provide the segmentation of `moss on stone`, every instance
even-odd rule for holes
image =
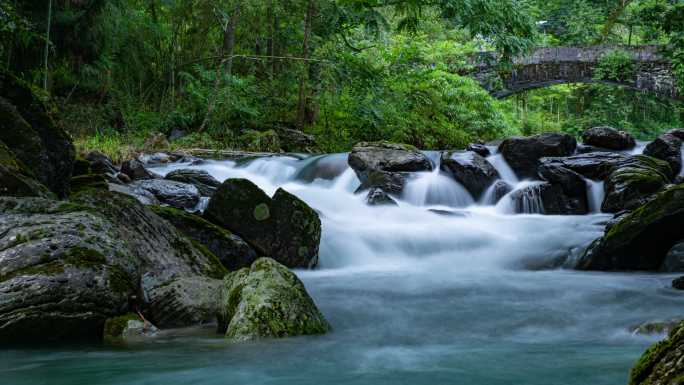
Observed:
[[[111,265],[108,267],[109,277],[109,286],[112,291],[116,293],[126,294],[135,291],[135,285],[130,276],[130,275],[119,266],[115,265]]]
[[[63,264],[59,261],[50,261],[50,262],[29,266],[24,268],[13,271],[9,273],[0,275],[0,282],[4,282],[20,276],[32,276],[36,275],[47,276],[53,276],[64,273],[64,268]]]
[[[254,208],[253,213],[254,218],[258,221],[263,221],[269,219],[270,215],[270,213],[268,205],[264,203],[261,203]]]
[[[131,313],[129,313],[124,315],[112,318],[107,319],[105,322],[103,332],[103,340],[108,343],[117,343],[121,342],[123,338],[123,334],[126,329],[128,325],[129,321],[142,321],[138,315]]]
[[[665,366],[674,365],[666,359],[667,354],[672,354],[684,340],[684,321],[670,332],[667,338],[654,344],[645,351],[630,372],[630,385],[651,385],[655,379],[661,384],[677,384],[678,382],[664,378],[653,378],[655,373],[662,371],[671,375],[671,368],[665,368]],[[679,373],[672,376],[680,377],[684,374]],[[671,357],[675,359],[681,360],[681,357]]]

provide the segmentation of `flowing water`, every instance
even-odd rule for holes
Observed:
[[[164,384],[441,384],[626,385],[629,369],[647,346],[663,336],[633,336],[628,328],[643,322],[683,316],[684,297],[669,288],[672,275],[583,273],[564,269],[532,271],[575,258],[590,241],[601,235],[607,215],[565,216],[511,215],[505,205],[478,205],[459,184],[436,171],[418,174],[409,184],[397,207],[369,207],[355,191],[359,183],[344,154],[299,159],[285,156],[259,159],[241,164],[229,161],[209,161],[201,165],[175,164],[154,170],[162,174],[176,168],[197,168],[206,170],[220,180],[239,177],[252,180],[271,195],[280,186],[305,200],[320,213],[323,227],[319,270],[297,272],[334,329],[329,335],[231,344],[214,334],[212,328],[169,331],[161,338],[120,349],[89,346],[0,350],[0,384]],[[523,183],[507,172],[505,162],[493,161],[503,178],[519,189]]]

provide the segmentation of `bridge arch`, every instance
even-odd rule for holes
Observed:
[[[608,46],[539,48],[529,55],[514,60],[513,69],[502,78],[497,71],[492,54],[486,54],[477,59],[473,69],[468,75],[477,80],[493,97],[504,98],[523,91],[561,84],[576,83],[602,83],[625,87],[640,91],[652,93],[659,97],[678,100],[682,99],[676,87],[676,81],[669,60],[660,53],[660,46]],[[634,70],[617,81],[597,79],[596,71],[603,56],[616,50],[624,51],[631,56]]]

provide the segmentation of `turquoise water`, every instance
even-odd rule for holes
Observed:
[[[0,350],[0,377],[2,384],[72,384],[175,384],[470,384],[609,385],[626,384],[630,367],[648,345],[660,336],[641,337],[631,335],[626,328],[647,320],[680,316],[684,299],[668,287],[670,277],[651,275],[587,274],[561,271],[545,272],[472,272],[462,275],[436,275],[321,271],[300,274],[316,301],[333,326],[335,331],[324,336],[230,344],[215,335],[212,328],[167,331],[158,339],[125,348],[109,349],[98,346],[10,350]]]

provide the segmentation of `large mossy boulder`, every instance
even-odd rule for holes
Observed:
[[[604,236],[593,242],[585,252],[576,267],[582,270],[625,271],[643,270],[648,271],[657,271],[661,269],[667,254],[675,244],[684,238],[684,185],[678,185],[667,189],[655,195],[651,201],[630,213],[619,218],[617,222],[608,228]]]
[[[219,332],[224,333],[227,338],[237,341],[251,340],[263,338],[279,338],[303,335],[323,334],[330,330],[330,326],[321,313],[297,276],[284,266],[269,258],[260,258],[250,267],[231,273],[224,278],[219,308]]]
[[[545,133],[529,137],[515,137],[506,139],[500,144],[498,150],[519,178],[526,179],[537,179],[537,168],[540,159],[544,157],[563,157],[572,155],[575,152],[577,145],[576,139],[571,135],[560,133]]]
[[[540,159],[540,166],[546,167],[551,169],[562,167],[573,171],[587,178],[595,180],[605,180],[615,169],[615,168],[627,160],[628,156],[622,154],[607,152],[591,152],[565,157],[546,157]]]
[[[39,181],[60,197],[64,197],[68,194],[70,181],[75,155],[75,150],[69,137],[64,130],[57,126],[51,117],[47,106],[28,85],[11,75],[0,72],[0,129],[0,141],[4,142],[21,162],[26,166]]]
[[[197,247],[164,220],[131,198],[102,190],[86,190],[69,202],[35,198],[0,197],[0,342],[46,342],[58,340],[97,340],[101,338],[105,320],[132,311],[129,299],[133,296],[145,299],[139,304],[148,319],[162,327],[190,325],[198,320],[212,321],[215,313],[215,291],[210,294],[213,301],[206,301],[210,305],[198,306],[197,295],[190,296],[183,293],[197,292],[195,283],[178,282],[182,279],[218,283],[227,272],[214,255],[204,248]]]
[[[260,255],[268,256],[291,268],[313,268],[317,265],[321,230],[321,223],[317,213],[303,201],[282,189],[278,189],[272,199],[252,182],[244,179],[228,179],[218,189],[211,199],[205,212],[205,217],[212,222],[233,232],[249,243]]]
[[[428,157],[413,146],[386,142],[377,142],[369,143],[363,142],[354,146],[348,157],[348,164],[355,172],[361,182],[359,192],[377,188],[382,190],[388,194],[398,195],[402,192],[410,172],[430,171],[434,168]]]
[[[228,270],[236,270],[241,268],[250,266],[257,259],[257,255],[254,249],[241,238],[227,230],[215,225],[196,215],[185,211],[169,207],[151,206],[151,209],[158,215],[168,221],[187,237],[205,247],[215,255]]]
[[[605,198],[602,205],[602,212],[616,213],[626,210],[631,210],[645,203],[655,193],[661,190],[672,181],[673,175],[670,166],[664,161],[643,155],[639,155],[629,158],[617,165],[614,170],[605,181]]]
[[[0,196],[31,197],[51,197],[53,194],[41,183],[37,181],[32,173],[21,161],[17,160],[12,152],[0,141]]]
[[[588,213],[589,207],[586,182],[582,176],[572,170],[562,167],[549,167],[543,164],[537,169],[540,176],[557,190],[556,194],[558,196],[551,200],[555,203],[547,205],[554,208],[550,211],[557,214],[582,215]]]
[[[648,144],[644,150],[643,154],[665,161],[669,164],[674,174],[677,175],[680,171],[682,167],[682,146],[683,142],[681,138],[676,135],[679,131],[674,131],[674,130],[661,135],[652,142]]]
[[[683,383],[684,379],[684,321],[671,330],[667,338],[649,347],[632,369],[630,375],[629,385],[678,385]]]
[[[482,156],[475,152],[471,151],[463,151],[465,152],[443,153],[441,156],[440,168],[454,179],[465,187],[475,199],[479,199],[482,195],[500,176],[496,169]]]
[[[585,131],[582,136],[584,144],[587,145],[605,149],[619,151],[632,149],[636,146],[636,142],[633,136],[624,131],[620,131],[614,128],[605,126],[591,128]]]

